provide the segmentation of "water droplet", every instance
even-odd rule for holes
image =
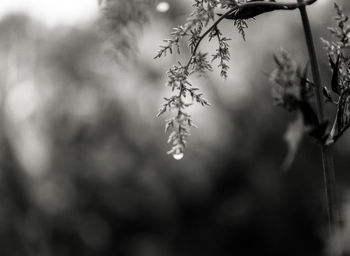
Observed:
[[[184,156],[185,155],[181,152],[177,152],[173,154],[173,158],[176,160],[181,160]]]
[[[161,13],[167,12],[170,8],[170,6],[168,2],[162,1],[164,2],[161,2],[157,5],[156,10],[159,12],[163,12]]]

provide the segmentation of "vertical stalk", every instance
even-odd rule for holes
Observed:
[[[326,201],[328,218],[329,234],[332,235],[335,227],[339,219],[338,214],[336,202],[336,190],[335,173],[333,160],[333,156],[330,148],[326,146],[322,145],[321,148],[323,169],[325,192]],[[316,98],[317,112],[320,122],[321,123],[325,121],[324,114],[323,97],[322,90],[322,86],[318,62],[314,44],[310,24],[307,13],[305,5],[301,5],[299,9],[301,16],[309,55],[312,72],[313,79],[316,86]],[[299,3],[301,3],[305,0],[298,0]]]

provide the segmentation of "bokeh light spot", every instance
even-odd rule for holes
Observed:
[[[163,12],[161,13],[167,12],[170,8],[170,6],[168,2],[162,1],[164,2],[161,2],[157,5],[156,10],[159,12]]]

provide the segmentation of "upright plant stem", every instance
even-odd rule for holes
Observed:
[[[333,156],[330,148],[326,146],[322,145],[321,148],[323,168],[324,181],[326,201],[327,206],[328,220],[329,232],[331,236],[334,231],[335,226],[338,221],[338,212],[336,202],[336,190],[335,173],[333,160]],[[322,92],[322,86],[318,62],[309,21],[305,5],[301,5],[299,8],[301,16],[306,39],[314,83],[315,83],[317,111],[320,122],[321,123],[325,121],[324,114],[324,110]],[[298,0],[299,3],[301,3],[305,0]]]

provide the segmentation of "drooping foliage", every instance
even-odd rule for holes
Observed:
[[[190,81],[190,75],[197,73],[201,74],[212,70],[211,62],[217,61],[221,77],[227,78],[230,56],[228,40],[231,40],[223,34],[218,26],[224,19],[231,20],[245,41],[246,37],[245,31],[248,27],[247,20],[255,17],[261,14],[277,10],[292,10],[297,8],[301,5],[313,4],[316,0],[311,0],[300,3],[280,3],[273,0],[269,1],[225,0],[195,0],[193,4],[193,11],[184,25],[174,28],[169,39],[165,39],[158,52],[155,58],[159,58],[169,53],[172,54],[174,50],[180,54],[180,44],[181,40],[186,40],[191,54],[187,63],[179,62],[167,71],[168,80],[167,84],[171,89],[173,96],[169,98],[165,98],[165,102],[158,113],[158,117],[167,111],[171,111],[176,112],[174,116],[166,121],[166,132],[172,130],[169,136],[168,142],[173,146],[168,153],[173,154],[175,159],[182,159],[184,150],[191,127],[194,126],[191,116],[188,112],[187,108],[193,104],[198,103],[204,106],[209,106],[208,101],[203,96],[199,89],[194,87]],[[208,58],[209,52],[201,52],[199,48],[202,41],[207,35],[210,42],[215,38],[217,42],[216,53],[211,53],[212,57],[210,61]]]

